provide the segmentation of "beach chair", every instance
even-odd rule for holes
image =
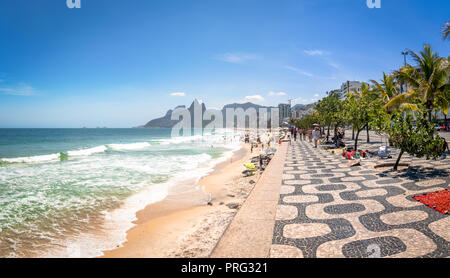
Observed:
[[[386,145],[379,147],[378,156],[381,158],[388,158],[390,156],[389,153],[388,146],[384,146]]]

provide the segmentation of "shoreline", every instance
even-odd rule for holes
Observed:
[[[149,205],[136,213],[137,220],[132,223],[136,225],[127,231],[126,241],[112,250],[102,250],[103,254],[100,258],[137,258],[141,257],[150,258],[193,257],[208,257],[241,205],[250,193],[260,174],[244,178],[241,173],[243,169],[242,164],[258,153],[250,153],[250,146],[242,143],[240,149],[235,151],[231,157],[215,165],[211,173],[201,178],[198,182],[187,185],[179,185],[188,188],[202,187],[211,197],[211,205],[202,205],[196,204],[191,193],[179,193],[169,194],[164,200]],[[251,184],[250,179],[255,182]]]

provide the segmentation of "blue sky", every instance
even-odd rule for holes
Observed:
[[[66,0],[0,0],[0,127],[130,127],[143,124],[179,104],[188,104],[195,98],[203,100],[208,107],[220,107],[231,102],[250,100],[256,103],[271,105],[297,98],[298,102],[309,103],[325,95],[326,91],[338,88],[345,80],[359,80],[380,79],[383,71],[389,72],[401,66],[403,59],[401,52],[406,48],[418,51],[427,42],[442,56],[450,56],[450,42],[442,40],[440,30],[443,23],[450,20],[450,0],[381,0],[381,9],[368,9],[365,0],[126,0],[81,0],[82,9],[67,9]]]

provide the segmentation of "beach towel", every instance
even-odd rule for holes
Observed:
[[[244,163],[244,165],[247,169],[254,170],[256,169],[256,166],[252,163]]]

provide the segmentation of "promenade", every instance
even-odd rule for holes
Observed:
[[[297,141],[279,150],[285,152],[282,171],[281,186],[269,192],[278,202],[275,215],[266,209],[258,208],[258,202],[246,202],[226,232],[212,256],[217,257],[247,257],[330,258],[399,257],[405,258],[424,257],[449,257],[450,225],[449,217],[411,198],[412,196],[449,189],[450,177],[449,178],[450,158],[435,161],[415,158],[405,155],[401,162],[411,163],[408,169],[395,172],[388,169],[378,170],[373,167],[382,162],[376,158],[363,160],[360,167],[349,167],[346,160],[340,154],[333,154],[320,147],[316,149],[307,141]],[[375,150],[380,146],[381,138],[371,135],[373,143],[364,143],[366,139],[362,136],[361,149]],[[251,219],[245,217],[252,214],[266,220],[251,230]],[[259,247],[268,245],[267,231],[274,231],[269,249]],[[267,186],[267,182],[261,179],[254,189]],[[396,157],[396,150],[391,149],[393,158],[389,161],[394,161]],[[352,142],[347,138],[346,143]]]

